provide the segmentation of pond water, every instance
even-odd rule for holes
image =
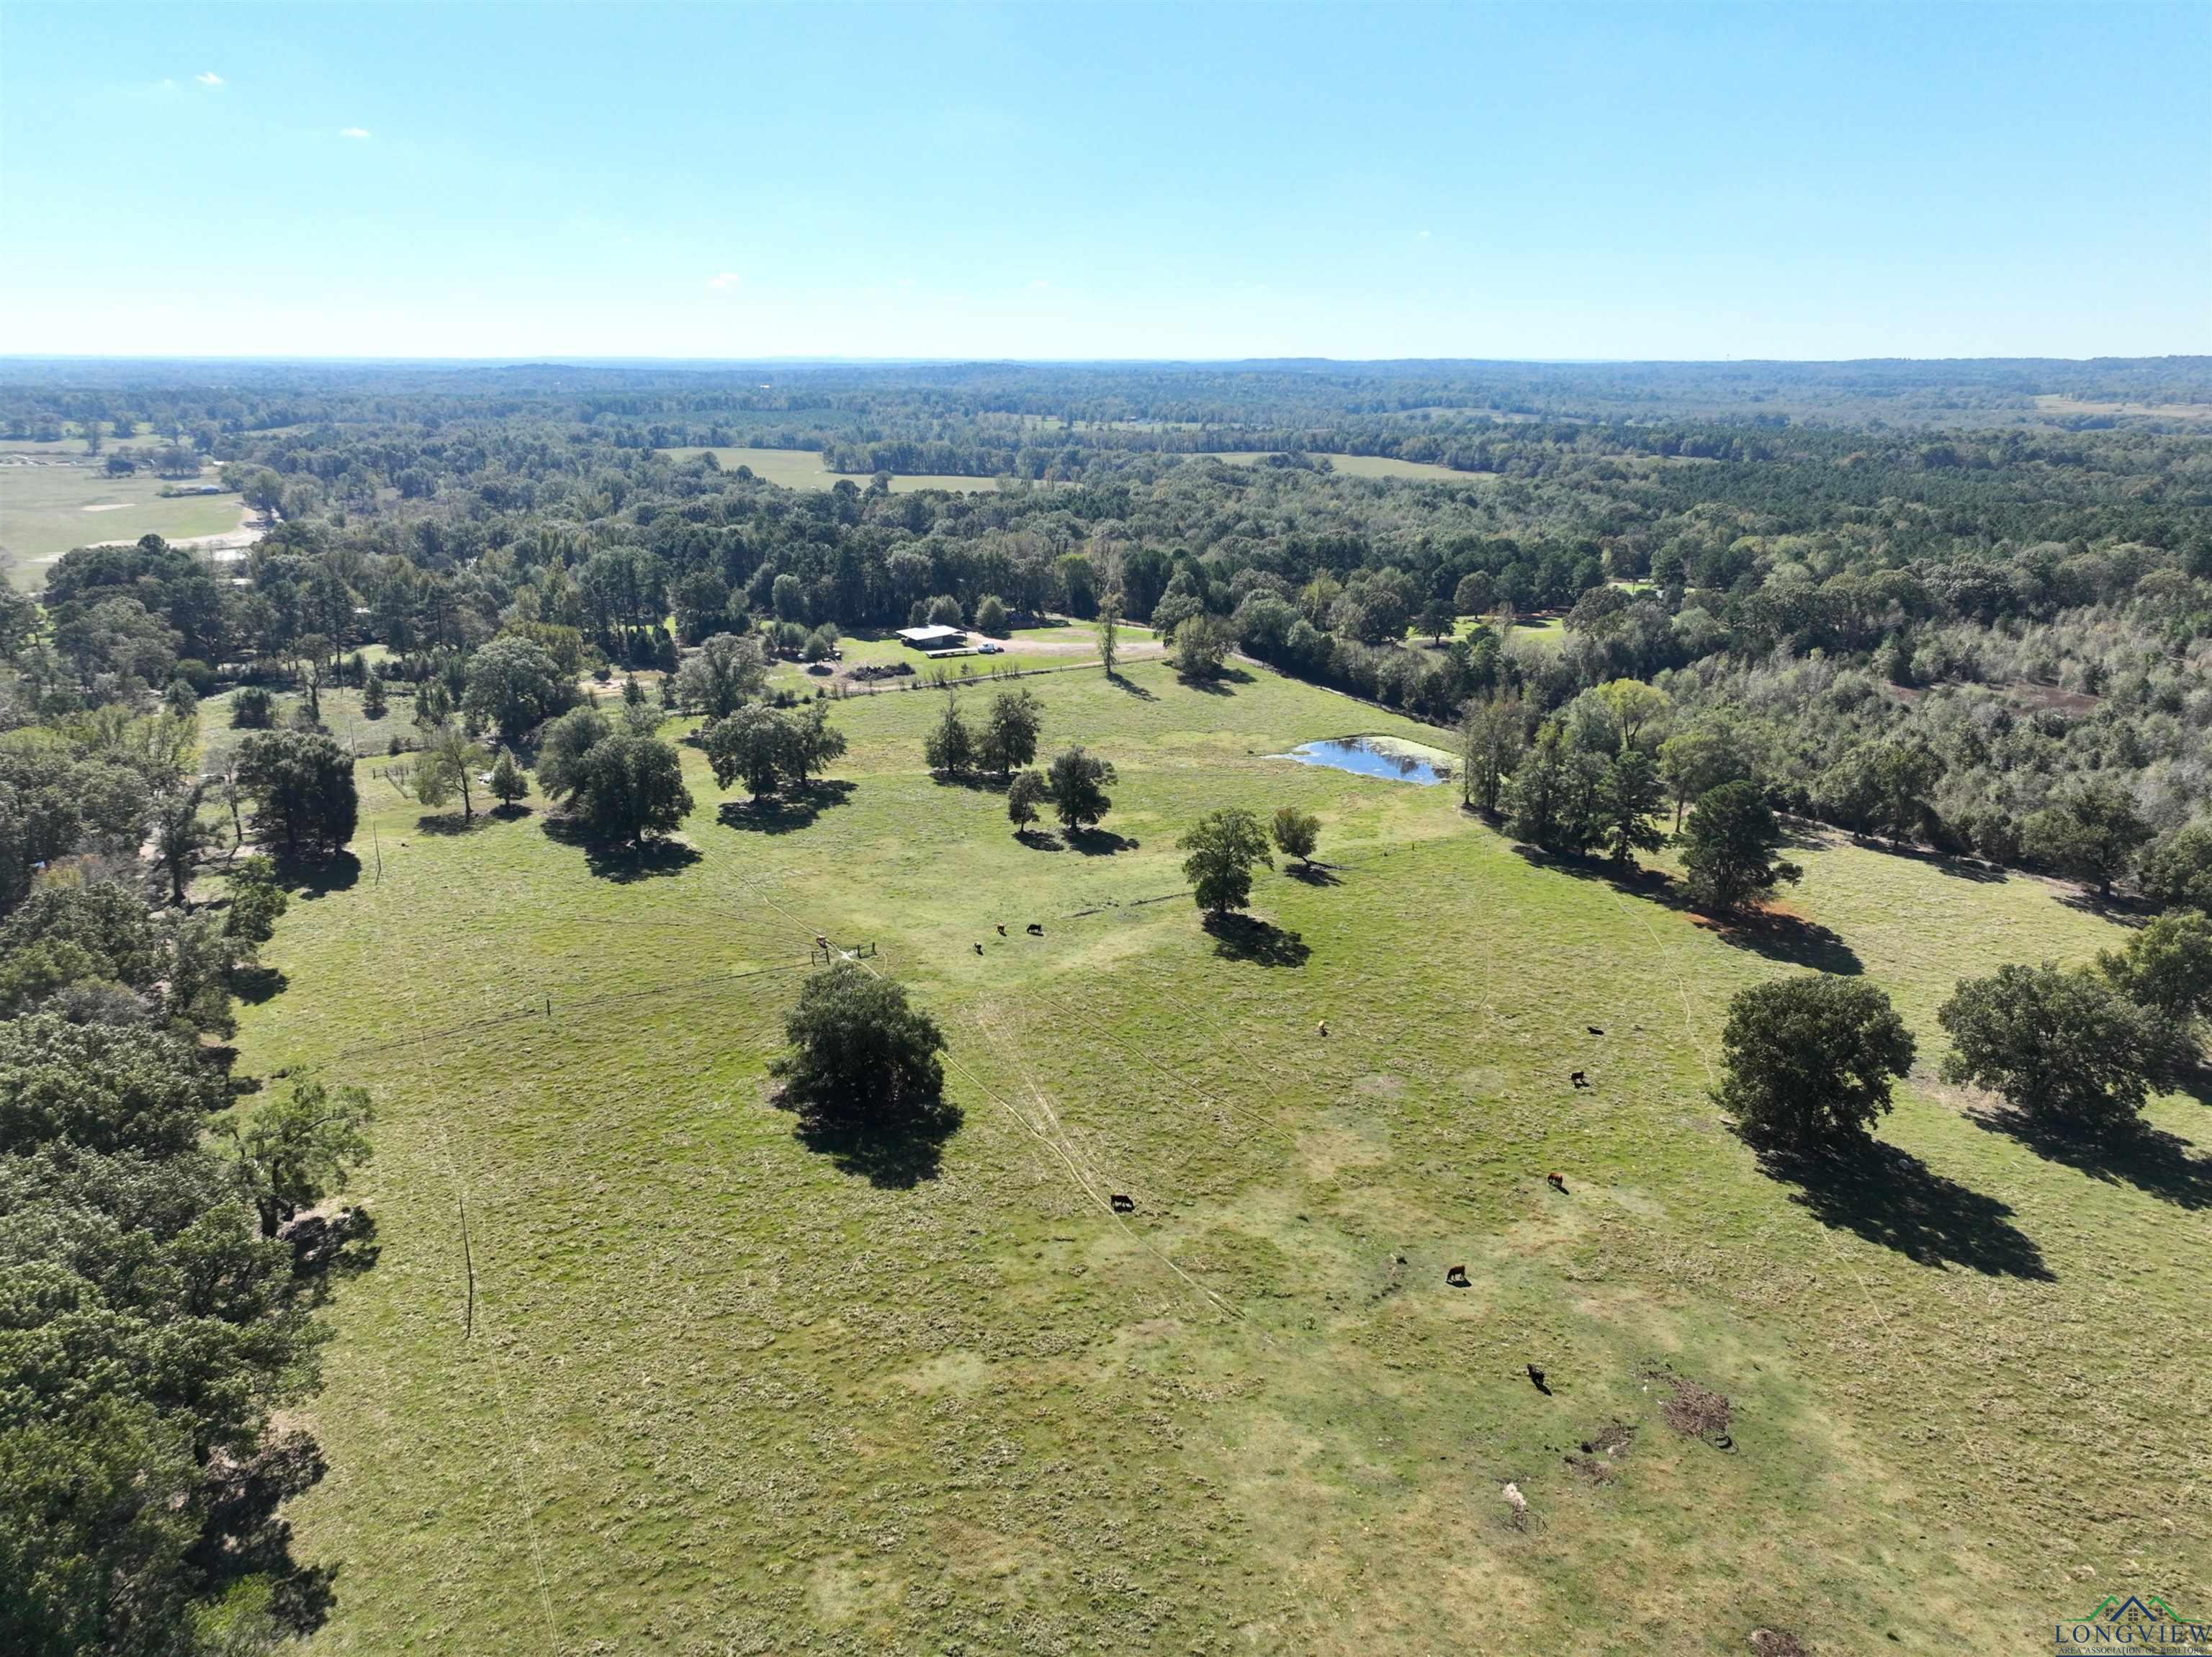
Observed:
[[[1289,758],[1303,764],[1325,766],[1357,774],[1432,785],[1449,781],[1449,771],[1443,766],[1410,752],[1399,751],[1403,746],[1382,738],[1351,737],[1304,744],[1289,753],[1273,757]]]

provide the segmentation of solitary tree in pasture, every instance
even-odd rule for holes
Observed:
[[[904,989],[895,982],[868,973],[853,961],[841,961],[809,977],[785,1023],[790,1050],[771,1063],[771,1072],[784,1082],[783,1100],[810,1126],[844,1130],[890,1130],[934,1114],[940,1106],[944,1071],[938,1056],[946,1045],[942,1032],[929,1014],[911,1006]]]
[[[1733,997],[1723,1037],[1724,1078],[1715,1097],[1747,1130],[1778,1143],[1805,1145],[1862,1137],[1891,1106],[1892,1081],[1909,1071],[1916,1049],[1913,1039],[1883,991],[1863,979],[1806,975],[1747,988]]]
[[[984,768],[1006,776],[1034,762],[1042,716],[1042,704],[1026,689],[1002,692],[994,698],[986,727],[976,745],[978,759]]]
[[[1936,1016],[1954,1044],[1942,1070],[1946,1081],[1971,1083],[1998,1093],[2039,1127],[2100,1136],[2133,1126],[2146,1100],[2150,1071],[2162,1051],[2160,1034],[2148,1014],[2094,973],[2064,970],[2048,961],[2039,966],[2010,964],[1984,978],[1961,980]]]
[[[1110,679],[1115,678],[1122,594],[1117,583],[1110,581],[1100,595],[1097,627],[1099,654],[1105,676]]]
[[[1177,843],[1187,854],[1182,868],[1193,885],[1194,899],[1200,908],[1216,918],[1249,905],[1253,868],[1255,863],[1274,868],[1267,835],[1253,813],[1237,807],[1216,811],[1201,819]]]
[[[1310,869],[1321,826],[1317,816],[1289,805],[1277,809],[1272,822],[1272,834],[1275,845],[1285,857],[1294,858]]]
[[[473,819],[473,793],[478,776],[490,756],[458,726],[449,723],[433,733],[422,752],[414,773],[415,796],[423,804],[436,809],[457,795],[463,804],[465,823]]]
[[[594,839],[633,846],[650,834],[673,832],[693,806],[693,798],[683,783],[680,759],[673,746],[658,739],[623,730],[604,738],[587,751],[580,763],[581,777],[571,799],[571,810]]]
[[[1111,801],[1103,787],[1117,780],[1112,762],[1088,754],[1079,744],[1054,758],[1047,773],[1047,785],[1055,813],[1067,832],[1097,824],[1110,809]]]

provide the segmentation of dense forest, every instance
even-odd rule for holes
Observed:
[[[1460,758],[1466,800],[1557,855],[1632,856],[1716,792],[1930,851],[2053,870],[2115,899],[2212,909],[2212,362],[1544,367],[1461,363],[762,368],[27,364],[0,369],[0,446],[85,436],[176,475],[205,466],[268,523],[250,550],[223,559],[160,539],[76,549],[0,595],[0,1642],[20,1651],[252,1651],[317,1622],[330,1585],[290,1556],[278,1505],[322,1471],[313,1441],[271,1428],[275,1410],[313,1386],[317,1301],[368,1248],[366,1219],[325,1203],[368,1149],[368,1098],[336,1079],[236,1075],[225,1045],[236,996],[270,992],[254,954],[293,890],[344,855],[356,823],[355,759],[319,716],[331,683],[413,704],[374,740],[411,759],[418,798],[521,794],[526,764],[586,833],[629,840],[678,822],[690,801],[641,685],[603,714],[580,688],[594,671],[661,668],[664,704],[709,716],[708,746],[815,765],[842,741],[822,717],[755,711],[770,655],[818,657],[842,631],[1055,614],[1148,624],[1193,665],[1229,650],[1430,721]],[[816,449],[843,480],[793,491],[710,452],[733,447]],[[204,761],[200,701],[223,690],[240,737],[217,767]],[[1359,477],[1338,461],[1371,454],[1433,466],[1421,476]],[[902,472],[973,475],[974,490],[893,490]],[[301,693],[280,724],[269,690]]]
[[[94,429],[195,449],[276,521],[243,564],[219,567],[157,542],[72,552],[0,622],[11,673],[0,719],[17,728],[239,675],[288,675],[373,641],[390,647],[395,681],[441,678],[459,698],[472,653],[501,633],[532,639],[568,671],[593,661],[668,665],[679,645],[755,628],[789,646],[826,624],[852,631],[1002,606],[1088,618],[1104,602],[1165,631],[1203,613],[1264,661],[1450,725],[1471,700],[1511,699],[1529,730],[1610,680],[1645,680],[1668,700],[1652,741],[1697,734],[1796,811],[1952,850],[2089,873],[2056,816],[2092,785],[2124,794],[2147,835],[2183,827],[2204,806],[2207,629],[2212,612],[2212,364],[2170,359],[2132,362],[1559,367],[1472,364],[896,368],[12,367],[0,381],[0,427],[20,435]],[[792,492],[685,448],[810,446],[856,476],[826,490]],[[1418,480],[1348,476],[1330,457],[1381,454],[1443,468]],[[889,475],[908,471],[992,476],[997,488],[893,493]],[[2166,412],[2046,415],[2047,397]],[[1261,464],[1228,464],[1200,450],[1262,451]]]

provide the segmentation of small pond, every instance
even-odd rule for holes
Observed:
[[[1325,766],[1357,774],[1432,785],[1449,781],[1450,771],[1440,755],[1435,761],[1424,757],[1416,746],[1386,738],[1357,736],[1303,744],[1287,754],[1271,757],[1288,758],[1302,764]]]

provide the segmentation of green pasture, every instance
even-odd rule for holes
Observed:
[[[1266,757],[1353,732],[1436,742],[1439,734],[1259,670],[1198,689],[1153,663],[1025,680],[1046,704],[1048,746],[1079,738],[1119,768],[1105,832],[1070,845],[1014,840],[994,789],[933,782],[919,757],[936,696],[889,695],[836,705],[852,749],[827,787],[776,812],[720,793],[695,750],[683,844],[645,860],[603,859],[546,833],[540,809],[459,832],[362,767],[358,862],[296,899],[264,954],[285,986],[243,1014],[241,1069],[307,1065],[374,1093],[379,1150],[356,1191],[380,1219],[380,1261],[337,1295],[326,1389],[305,1411],[332,1472],[291,1511],[301,1556],[336,1566],[337,1609],[314,1653],[1455,1652],[1528,1639],[1604,1652],[1744,1653],[1753,1628],[1787,1629],[1821,1654],[2021,1648],[2116,1588],[2212,1599],[2203,1461],[2206,1165],[2178,1142],[2147,1161],[2069,1166],[1984,1127],[1933,1081],[1936,1008],[1957,977],[2015,959],[2082,960],[2124,932],[2047,883],[1809,840],[1784,921],[1732,941],[1648,887],[1533,861],[1458,808],[1455,789],[1360,778]],[[1806,1186],[1768,1178],[1706,1098],[1725,1002],[1737,988],[1808,968],[1862,972],[1892,992],[1923,1043],[1879,1178]],[[958,1132],[875,1167],[852,1167],[798,1143],[765,1074],[817,932],[900,979],[945,1028]],[[1211,937],[1183,894],[1176,835],[1212,807],[1316,811],[1327,871],[1261,875],[1254,905],[1271,929]],[[1673,1431],[1661,1415],[1676,1376],[1729,1396],[1732,1449]],[[2205,1106],[2178,1096],[2154,1106],[2160,1128],[2203,1142]]]
[[[1496,481],[1489,475],[1459,471],[1441,465],[1403,460],[1390,457],[1333,454],[1327,456],[1333,471],[1338,474],[1364,478],[1395,478],[1474,484]],[[1250,465],[1264,459],[1268,451],[1216,452],[1211,457],[1231,464]]]
[[[725,470],[744,464],[765,480],[791,489],[827,489],[847,477],[864,489],[871,480],[867,475],[836,473],[826,468],[817,451],[726,447],[712,448],[678,448],[663,451],[679,461],[712,452]],[[1469,483],[1488,481],[1484,475],[1459,472],[1445,466],[1376,456],[1334,454],[1328,457],[1334,472],[1343,475],[1367,478],[1395,478]],[[902,474],[894,476],[890,485],[895,493],[931,489],[966,491],[996,489],[995,479],[957,475]],[[1266,457],[1266,451],[1222,451],[1205,456],[1236,465],[1250,465]]]
[[[241,509],[236,495],[164,499],[159,492],[174,482],[146,473],[110,479],[97,465],[0,465],[0,549],[15,561],[9,574],[21,586],[42,582],[45,567],[74,547],[106,540],[133,540],[150,532],[174,538],[222,533],[238,529]]]
[[[758,477],[782,487],[798,490],[828,489],[846,479],[864,489],[872,482],[872,474],[848,474],[831,472],[824,466],[819,451],[749,448],[678,448],[663,451],[679,461],[712,452],[725,471],[745,465]],[[894,493],[933,489],[963,493],[997,489],[994,478],[946,474],[908,474],[894,476],[890,485]]]

